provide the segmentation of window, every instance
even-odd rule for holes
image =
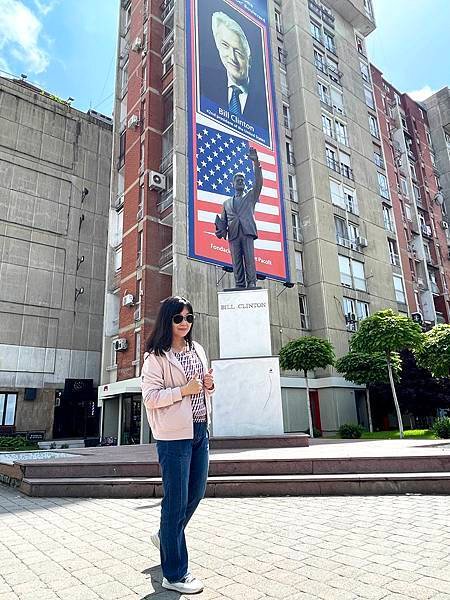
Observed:
[[[368,83],[370,82],[370,76],[369,69],[368,65],[364,62],[360,61],[360,67],[361,75],[364,81]]]
[[[114,247],[120,246],[122,242],[123,228],[123,219],[124,213],[123,209],[118,212],[111,213],[111,245]]]
[[[138,220],[142,219],[144,214],[144,204],[145,194],[144,185],[141,185],[139,189],[139,199],[137,217]]]
[[[122,247],[115,249],[114,258],[114,263],[115,271],[116,273],[121,270],[122,258]]]
[[[301,236],[300,224],[299,219],[299,214],[295,212],[291,212],[292,217],[293,237],[294,241],[300,242],[302,241]]]
[[[287,161],[289,165],[294,166],[295,166],[295,156],[294,156],[292,144],[290,142],[286,142],[286,147]]]
[[[282,69],[280,69],[280,78],[282,94],[285,96],[289,96],[289,90],[287,80],[287,76],[286,72]]]
[[[405,178],[400,178],[400,188],[401,192],[405,197],[409,197],[408,188],[407,182]]]
[[[344,108],[343,93],[331,86],[330,90],[330,94],[332,107],[336,109],[337,112],[341,114],[345,114]]]
[[[334,218],[335,222],[336,240],[338,244],[350,248],[356,249],[356,240],[359,235],[359,231],[357,226],[352,223],[347,222],[345,219],[335,216]]]
[[[122,96],[124,95],[127,90],[128,76],[128,68],[129,62],[127,59],[127,62],[126,62],[121,70],[121,92]]]
[[[298,202],[298,196],[297,191],[296,178],[294,175],[290,174],[288,176],[289,192],[289,196],[291,201],[294,202]]]
[[[296,278],[297,282],[303,284],[304,282],[304,276],[303,261],[302,252],[296,251],[295,252],[295,258],[296,274]]]
[[[162,75],[165,76],[172,68],[174,64],[174,54],[172,51],[171,53],[165,56],[162,63]]]
[[[336,54],[336,48],[334,35],[330,33],[326,30],[324,30],[323,33],[323,39],[325,47],[331,52],[335,54]]]
[[[421,195],[419,187],[415,184],[413,184],[413,188],[414,196],[416,200],[420,205],[421,202]]]
[[[146,143],[142,142],[140,148],[140,171],[143,171],[144,169],[145,155],[145,144]]]
[[[123,166],[125,158],[126,146],[126,131],[123,131],[120,136],[119,141],[119,150],[118,165],[118,169],[119,169]]]
[[[143,231],[138,232],[137,247],[137,256],[136,265],[138,268],[143,266]]]
[[[343,297],[343,308],[347,329],[350,331],[356,331],[358,326],[358,322],[365,318],[369,316],[370,312],[368,303],[360,301],[345,297]]]
[[[318,84],[318,93],[321,101],[329,106],[331,106],[331,100],[328,87],[326,85],[319,81]]]
[[[336,119],[335,124],[336,138],[338,142],[347,146],[349,145],[348,143],[347,126],[343,123],[337,120]]]
[[[406,303],[406,299],[404,289],[403,280],[401,276],[394,275],[393,277],[394,287],[395,291],[396,301],[400,303]]]
[[[140,366],[141,344],[141,332],[136,330],[135,335],[135,377],[139,377],[140,373]]]
[[[277,32],[282,34],[283,32],[282,20],[280,11],[279,11],[275,9],[274,13],[275,15],[275,23]]]
[[[379,189],[380,194],[383,198],[390,199],[390,196],[389,192],[387,179],[385,175],[379,172],[377,172],[378,179]]]
[[[354,179],[352,167],[351,169],[351,156],[341,151],[339,152],[340,162],[340,166],[342,175],[349,179]]]
[[[366,283],[364,271],[364,264],[351,258],[340,255],[338,255],[341,280],[342,285],[359,290],[366,291]]]
[[[374,153],[374,161],[377,166],[381,168],[385,168],[384,165],[384,161],[382,155],[382,151],[380,147],[374,145],[373,149]]]
[[[369,128],[370,132],[374,137],[379,138],[379,134],[378,125],[377,121],[375,117],[371,115],[369,115]]]
[[[417,180],[417,178],[415,166],[414,164],[410,162],[410,166],[412,178],[415,180]]]
[[[424,243],[424,253],[426,261],[430,263],[432,262],[430,248],[428,244],[426,243]]]
[[[283,104],[283,119],[285,128],[290,129],[291,127],[291,123],[289,106],[285,104]]]
[[[337,150],[334,148],[328,145],[326,145],[326,162],[327,166],[337,172],[340,172],[340,168],[339,166]]]
[[[144,93],[147,88],[147,63],[144,63],[141,70],[141,92]]]
[[[364,6],[366,14],[373,19],[373,13],[372,0],[364,0]]]
[[[278,47],[278,59],[281,65],[285,68],[287,63],[287,53],[283,48],[279,47]]]
[[[397,242],[395,240],[389,239],[388,240],[388,245],[389,249],[390,261],[391,265],[398,266],[400,266],[400,260],[398,252]]]
[[[430,147],[432,147],[432,141],[430,133],[428,129],[425,130],[425,131],[427,142]]]
[[[330,137],[333,137],[333,122],[331,118],[327,116],[322,114],[322,124],[323,132]]]
[[[430,277],[431,289],[432,293],[437,294],[439,294],[439,288],[437,284],[436,275],[434,272],[430,271],[428,271],[429,279]]]
[[[317,22],[311,21],[310,24],[310,30],[312,35],[317,41],[321,43],[322,41],[321,26],[316,23]]]
[[[315,48],[314,51],[314,63],[317,69],[323,73],[327,73],[326,61],[324,55],[316,50]]]
[[[15,423],[15,419],[17,398],[17,394],[13,393],[0,393],[0,425],[5,426],[13,426]]]
[[[357,50],[361,55],[366,56],[364,41],[363,39],[358,36],[355,36]]]
[[[335,205],[353,214],[358,214],[356,194],[355,190],[343,185],[340,183],[330,178],[330,191],[332,202]]]
[[[328,58],[327,60],[328,72],[330,79],[336,83],[340,84],[341,73],[339,70],[338,63],[332,59]]]
[[[394,222],[392,216],[392,209],[384,205],[383,206],[383,213],[384,225],[385,229],[391,232],[395,232]]]
[[[375,109],[374,97],[371,89],[368,88],[364,86],[365,101],[367,106],[373,109]]]
[[[300,295],[299,297],[300,319],[300,325],[302,329],[309,329],[309,318],[307,302],[306,296]]]

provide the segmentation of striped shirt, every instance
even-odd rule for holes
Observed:
[[[194,348],[194,347],[183,352],[174,352],[175,356],[182,366],[188,381],[196,377],[203,381],[204,373],[203,365]],[[204,391],[203,390],[199,393],[191,396],[192,409],[194,422],[207,422],[207,415]]]

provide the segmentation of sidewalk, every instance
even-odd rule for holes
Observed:
[[[204,580],[205,588],[198,600],[251,600],[270,598],[289,600],[382,600],[450,600],[450,498],[446,496],[385,496],[381,497],[311,497],[207,499],[203,501],[188,530],[192,573]],[[158,552],[149,542],[149,534],[158,526],[159,502],[153,499],[131,500],[97,499],[43,499],[26,497],[0,485],[0,600],[176,600],[181,595],[161,589]]]

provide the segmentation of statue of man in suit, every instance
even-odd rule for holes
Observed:
[[[224,239],[228,238],[231,254],[236,288],[256,288],[256,272],[254,250],[254,240],[258,238],[256,224],[254,216],[255,206],[258,201],[262,188],[263,181],[262,172],[257,153],[254,148],[250,148],[248,156],[253,162],[255,177],[255,186],[244,195],[245,183],[245,175],[241,173],[236,173],[233,178],[234,196],[225,200],[221,216],[216,216],[216,237]]]

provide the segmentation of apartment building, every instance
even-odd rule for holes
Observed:
[[[71,107],[70,103],[22,80],[0,79],[0,411],[0,432],[23,432],[33,439],[78,438],[98,435],[99,423],[96,396],[100,373],[111,160],[112,120],[94,111],[86,114]]]
[[[425,105],[415,102],[406,94],[402,94],[391,84],[384,79],[381,72],[372,65],[371,72],[374,94],[369,100],[376,108],[378,119],[377,141],[374,145],[374,158],[376,162],[380,189],[383,200],[384,221],[389,248],[390,260],[398,278],[396,290],[399,299],[404,299],[411,314],[417,313],[417,318],[429,328],[437,323],[449,322],[450,314],[449,294],[450,274],[450,264],[448,248],[449,237],[445,206],[442,193],[437,162]],[[402,288],[399,284],[402,276]]]
[[[385,225],[385,200],[379,186],[378,166],[374,161],[373,145],[380,142],[376,109],[367,105],[368,92],[373,93],[364,39],[376,27],[370,0],[329,0],[327,4],[312,0],[267,0],[271,60],[264,66],[269,92],[273,84],[273,111],[280,170],[276,181],[282,181],[281,213],[284,217],[281,230],[265,226],[260,236],[263,249],[285,232],[286,273],[283,278],[260,273],[260,285],[269,291],[273,354],[288,341],[303,335],[315,335],[331,339],[339,356],[347,352],[349,339],[363,317],[387,306],[408,313],[401,268],[393,265]],[[192,217],[193,166],[191,116],[192,73],[191,30],[206,16],[195,11],[199,1],[168,0],[162,4],[143,0],[122,0],[117,71],[113,170],[102,374],[98,400],[102,408],[102,435],[114,443],[141,443],[151,439],[142,406],[139,381],[145,341],[151,330],[161,300],[174,292],[191,299],[196,312],[196,338],[207,347],[211,359],[219,358],[217,292],[234,284],[227,264],[193,255],[191,249],[195,228]],[[330,369],[313,374],[311,397],[315,425],[326,433],[335,431],[342,422],[366,422],[364,391],[348,383]],[[298,373],[282,373],[284,423],[286,432],[307,430],[305,385]],[[241,1],[202,3],[204,11],[233,11],[236,20],[258,22]],[[263,184],[270,188],[277,175],[271,173]],[[216,58],[217,50],[211,35],[211,60]],[[212,235],[207,223],[203,230]]]

